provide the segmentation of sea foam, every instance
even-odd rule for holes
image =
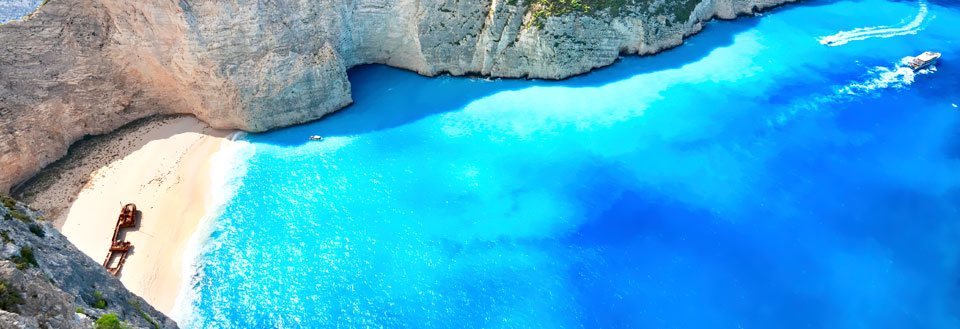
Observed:
[[[783,111],[776,114],[766,122],[770,126],[783,126],[802,113],[816,112],[826,105],[833,105],[845,102],[849,102],[864,97],[877,97],[876,91],[891,89],[896,90],[907,88],[915,82],[917,76],[935,73],[938,69],[934,66],[916,71],[906,65],[914,58],[909,56],[890,66],[877,66],[868,70],[863,79],[849,82],[844,85],[835,88],[833,93],[817,95],[805,99]]]
[[[832,35],[819,38],[821,44],[833,47],[845,45],[850,42],[859,41],[875,38],[890,38],[900,36],[915,34],[922,30],[922,26],[928,14],[928,7],[926,1],[919,1],[919,10],[915,17],[909,22],[893,26],[881,26],[858,28],[847,31],[842,31]]]
[[[209,245],[208,240],[215,225],[215,220],[223,214],[224,207],[243,185],[241,179],[246,173],[246,169],[249,158],[253,156],[254,150],[253,145],[243,140],[245,133],[237,132],[230,135],[221,145],[220,149],[211,156],[209,170],[209,185],[205,203],[206,214],[201,218],[197,226],[197,230],[193,233],[184,249],[181,268],[181,285],[170,316],[180,324],[189,327],[195,320],[195,310],[192,306],[197,297],[195,288],[199,273],[198,264],[205,246]]]

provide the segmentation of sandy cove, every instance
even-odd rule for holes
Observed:
[[[208,213],[211,159],[225,145],[232,142],[227,138],[232,132],[212,129],[192,116],[148,120],[81,145],[63,160],[46,170],[19,192],[45,212],[67,238],[83,252],[99,263],[104,261],[121,205],[133,202],[143,212],[137,227],[125,231],[125,239],[133,243],[134,248],[120,274],[120,279],[127,288],[142,297],[167,316],[171,316],[183,282],[184,252],[203,217]]]

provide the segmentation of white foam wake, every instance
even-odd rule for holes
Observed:
[[[914,58],[908,55],[891,67],[879,66],[870,69],[863,80],[853,81],[835,88],[833,94],[814,95],[792,105],[767,120],[768,125],[773,127],[785,125],[801,114],[821,111],[821,107],[825,105],[847,102],[866,96],[876,96],[875,91],[886,89],[903,89],[913,84],[918,75],[931,74],[938,70],[935,66],[915,71],[907,65]]]
[[[872,91],[880,89],[902,89],[912,84],[918,74],[929,74],[937,71],[935,66],[917,71],[915,71],[907,65],[914,57],[909,56],[902,58],[899,64],[892,67],[876,67],[870,70],[869,74],[872,78],[862,81],[851,83],[837,90],[838,95],[851,95],[853,96],[866,94]]]
[[[832,35],[819,38],[819,42],[824,45],[831,46],[840,46],[855,41],[859,41],[874,38],[889,38],[899,36],[917,34],[922,28],[922,24],[926,18],[928,13],[928,7],[926,1],[922,0],[919,3],[919,10],[916,16],[908,23],[895,26],[882,26],[859,28],[848,31],[842,31]]]

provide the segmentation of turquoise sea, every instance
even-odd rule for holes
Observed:
[[[862,0],[858,1],[814,1],[783,7],[763,16],[711,23],[704,32],[689,39],[684,46],[650,57],[626,57],[613,66],[564,81],[533,81],[451,77],[428,78],[380,65],[351,69],[355,105],[318,122],[246,137],[222,162],[225,179],[216,187],[230,193],[203,236],[180,320],[187,328],[351,327],[482,328],[960,328],[960,2]],[[926,50],[942,51],[944,60],[934,68],[915,73],[901,61]],[[307,142],[314,133],[327,137],[324,142]]]

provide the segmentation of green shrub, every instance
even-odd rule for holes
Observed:
[[[123,328],[117,315],[112,313],[109,313],[102,316],[95,321],[94,329],[119,329]]]
[[[81,307],[77,307],[75,311],[75,313],[81,314],[85,314],[85,310]]]
[[[16,205],[16,201],[10,197],[4,195],[0,195],[0,200],[6,208],[10,209],[14,209]]]
[[[532,19],[531,24],[541,29],[547,17],[560,16],[572,13],[587,13],[591,12],[592,7],[581,0],[530,0],[532,12]]]
[[[3,231],[0,231],[0,238],[2,238],[3,243],[12,243],[13,241],[11,237],[10,239],[9,232],[5,230],[1,230]]]
[[[670,3],[672,4],[671,13],[674,17],[676,21],[680,22],[684,22],[688,20],[696,7],[700,2],[699,0],[682,0]]]
[[[94,291],[93,295],[94,299],[93,304],[92,302],[91,306],[98,309],[105,309],[107,306],[107,302],[104,297],[101,291]]]
[[[21,221],[27,223],[32,222],[32,219],[24,213],[16,209],[10,209],[8,214],[13,218]]]
[[[29,231],[36,235],[37,236],[42,238],[45,237],[45,232],[42,227],[42,226],[36,223],[32,223],[28,225]]]
[[[24,222],[29,223],[33,221],[28,215],[21,211],[19,209],[15,200],[7,196],[0,195],[0,201],[2,201],[4,207],[8,209],[8,213],[3,218],[8,220],[12,218],[20,220]]]
[[[0,309],[10,312],[16,313],[18,310],[18,306],[24,303],[24,299],[18,290],[7,282],[0,280]]]
[[[646,11],[649,16],[663,15],[674,19],[668,20],[667,24],[674,22],[684,22],[688,20],[696,7],[703,0],[676,0],[664,1],[658,5],[654,5],[655,1],[651,0],[509,0],[506,4],[515,5],[526,5],[532,16],[530,25],[542,28],[546,18],[574,13],[584,15],[595,15],[603,13],[608,13],[615,17],[622,16],[626,14]]]
[[[140,303],[135,300],[129,302],[132,304],[138,312],[143,319],[148,322],[156,329],[160,329],[161,327],[159,323],[142,310]]]
[[[31,266],[36,266],[38,265],[32,249],[29,247],[25,246],[21,247],[20,254],[11,257],[10,260],[13,261],[18,269],[23,270]]]

